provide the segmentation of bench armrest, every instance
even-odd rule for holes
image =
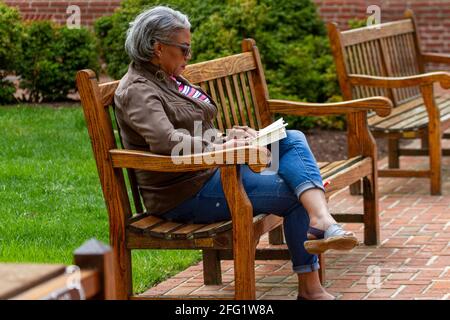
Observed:
[[[450,72],[430,72],[430,73],[401,77],[386,77],[374,76],[355,74],[350,74],[348,78],[351,84],[354,85],[369,86],[387,88],[402,88],[414,86],[429,85],[434,83],[439,82],[441,86],[445,89],[450,89]]]
[[[269,110],[273,113],[278,113],[294,115],[312,116],[333,115],[352,113],[373,110],[380,116],[386,116],[390,114],[393,104],[387,97],[372,97],[368,98],[332,103],[314,103],[298,102],[283,100],[268,100]]]
[[[113,149],[109,151],[113,167],[118,168],[127,168],[161,172],[180,172],[197,171],[229,165],[246,164],[255,172],[260,172],[270,164],[270,152],[266,147],[252,146],[242,147],[231,148],[215,151],[179,156],[172,156],[160,155],[149,152],[133,150]]]
[[[423,53],[422,56],[424,62],[429,63],[435,63],[450,64],[450,54],[438,53]]]

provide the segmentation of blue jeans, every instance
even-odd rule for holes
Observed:
[[[307,240],[307,231],[309,227],[309,216],[299,200],[300,195],[308,189],[317,188],[324,190],[320,172],[315,159],[310,149],[304,134],[297,130],[287,130],[287,137],[279,141],[279,162],[278,169],[270,174],[255,173],[246,165],[240,165],[242,182],[253,208],[253,214],[270,213],[283,217],[283,224],[286,241],[291,256],[294,272],[301,273],[314,271],[319,269],[318,257],[309,253],[305,250],[303,242]],[[175,208],[165,213],[163,218],[179,222],[202,223],[211,223],[232,219],[222,188],[220,171],[220,167],[196,195],[185,201]],[[272,164],[276,161],[273,148],[272,149]]]

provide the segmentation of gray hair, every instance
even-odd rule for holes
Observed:
[[[138,15],[130,25],[127,34],[125,44],[125,49],[130,58],[134,62],[145,63],[152,59],[154,55],[154,48],[155,40],[166,41],[172,41],[173,33],[182,29],[190,29],[191,25],[186,15],[180,12],[165,6],[156,6],[145,11]]]

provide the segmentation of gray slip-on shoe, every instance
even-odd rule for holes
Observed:
[[[357,239],[353,233],[345,231],[340,224],[332,224],[328,229],[324,231],[310,226],[308,232],[316,238],[314,239],[305,241],[304,244],[306,251],[312,254],[319,254],[324,252],[330,249],[339,250],[350,250],[357,246],[359,243]]]

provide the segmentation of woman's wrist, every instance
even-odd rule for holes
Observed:
[[[239,139],[233,138],[221,144],[213,144],[215,152],[216,151],[218,151],[230,148],[234,148],[238,147],[249,146],[250,144],[250,142],[248,140],[244,139]]]

